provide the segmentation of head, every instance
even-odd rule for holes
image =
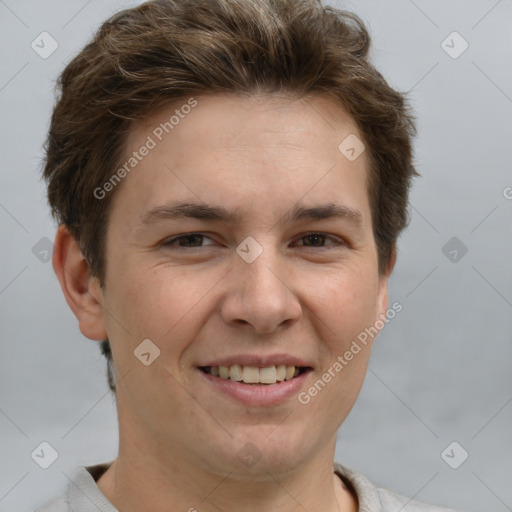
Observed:
[[[403,94],[393,90],[368,60],[370,38],[361,21],[353,14],[322,6],[317,0],[177,0],[149,2],[119,13],[103,24],[93,39],[63,71],[59,83],[61,93],[52,117],[44,174],[51,208],[60,225],[53,262],[65,294],[85,336],[100,341],[109,362],[110,386],[123,396],[122,414],[158,438],[173,432],[177,443],[190,424],[187,457],[201,459],[193,447],[215,445],[209,465],[223,458],[223,449],[235,442],[265,448],[256,424],[274,428],[278,415],[292,414],[268,443],[275,464],[310,432],[317,431],[303,450],[313,452],[326,432],[333,434],[355,403],[367,366],[370,343],[336,374],[334,381],[307,405],[286,403],[269,409],[245,407],[245,417],[229,397],[217,398],[199,376],[217,363],[232,363],[230,355],[256,354],[281,358],[290,353],[303,365],[312,384],[334,365],[364,329],[372,326],[387,311],[387,283],[396,258],[396,241],[407,222],[408,191],[415,172],[412,162],[413,119]],[[143,349],[152,361],[147,367],[133,355],[146,338],[152,342]],[[337,412],[319,428],[315,426],[319,414],[335,408]],[[215,420],[219,410],[227,420],[223,431]],[[161,414],[168,404],[173,414]]]

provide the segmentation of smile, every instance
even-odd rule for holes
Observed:
[[[213,366],[199,367],[205,373],[226,380],[230,380],[247,384],[257,384],[271,385],[279,382],[291,380],[308,371],[310,367],[303,367],[284,365],[270,366],[262,368],[251,366],[244,366],[237,364],[229,366]]]

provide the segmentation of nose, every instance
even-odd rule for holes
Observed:
[[[269,334],[285,326],[289,327],[298,321],[302,314],[302,308],[299,300],[294,290],[294,283],[287,263],[272,251],[265,249],[261,255],[252,263],[248,263],[238,256],[233,269],[228,275],[228,290],[221,306],[221,317],[227,325],[236,327],[249,326],[258,334]]]

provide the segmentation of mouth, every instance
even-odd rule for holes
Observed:
[[[261,367],[234,364],[230,366],[203,366],[199,368],[202,372],[215,378],[232,381],[253,386],[269,386],[278,384],[285,381],[290,381],[298,378],[302,375],[311,371],[311,367],[302,366],[280,365]]]
[[[306,387],[315,371],[314,367],[308,362],[312,359],[303,359],[286,352],[272,354],[240,353],[203,361],[195,366],[197,374],[201,378],[197,381],[204,395],[205,400],[211,402],[216,401],[218,396],[226,397],[248,407],[263,408],[268,412],[268,407],[278,407],[295,404],[293,399]]]

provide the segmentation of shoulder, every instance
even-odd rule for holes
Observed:
[[[382,505],[382,512],[388,512],[399,510],[403,512],[457,512],[453,509],[450,509],[426,503],[408,498],[387,489],[378,488],[379,497],[380,497]]]
[[[359,503],[359,510],[367,512],[395,512],[399,510],[402,512],[457,512],[455,510],[425,503],[405,497],[388,489],[378,488],[373,484],[363,475],[336,462],[334,468],[337,475],[341,477],[344,481],[358,497]]]
[[[41,507],[36,509],[35,512],[70,512],[70,507],[69,502],[67,498],[67,492],[62,495],[54,498],[44,503]]]
[[[60,495],[44,503],[41,507],[36,509],[34,512],[117,512],[113,506],[101,492],[96,483],[97,477],[103,473],[111,463],[104,463],[93,466],[86,467],[82,466],[77,469],[67,486],[64,492]]]

